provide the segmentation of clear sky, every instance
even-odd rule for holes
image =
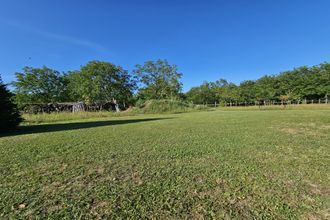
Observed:
[[[235,83],[248,79],[256,79],[265,74],[273,74],[302,65],[314,65],[330,60],[330,0],[195,0],[120,0],[116,1],[106,0],[0,0],[0,73],[5,83],[14,80],[14,73],[26,66],[39,67],[43,65],[62,71],[74,70],[91,60],[109,61],[121,66],[128,70],[132,70],[135,64],[140,64],[147,60],[166,59],[171,63],[177,65],[183,74],[184,91],[205,81],[212,81],[223,78]]]

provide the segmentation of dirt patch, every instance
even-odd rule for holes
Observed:
[[[281,131],[286,133],[293,134],[294,135],[299,133],[299,130],[298,129],[290,128],[285,128],[281,129]]]
[[[139,185],[143,184],[142,178],[141,177],[138,172],[134,172],[132,175],[131,180],[132,178],[132,180],[135,184]]]
[[[314,183],[310,182],[311,181],[306,181],[306,183],[309,187],[310,188],[310,192],[315,195],[328,196],[330,195],[330,191],[329,189]]]
[[[321,128],[319,129],[330,130],[330,125],[324,125],[319,127]]]
[[[301,219],[308,220],[315,220],[330,219],[330,209],[324,209],[326,210],[322,210],[318,213],[310,213],[301,217]]]
[[[310,128],[304,127],[298,128],[286,127],[288,128],[284,128],[280,129],[280,131],[288,134],[295,135],[300,135],[317,136],[324,136],[324,134],[318,130],[321,128],[312,127],[314,128],[308,127]]]

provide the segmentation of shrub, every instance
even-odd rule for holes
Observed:
[[[178,113],[196,110],[199,110],[198,106],[197,108],[193,105],[186,102],[181,101],[177,100],[169,100],[165,99],[163,100],[150,100],[146,101],[142,104],[143,103],[139,103],[135,109],[134,107],[134,112],[141,113]]]
[[[11,99],[12,95],[0,79],[0,131],[7,131],[15,129],[17,126],[22,120],[22,119],[17,108],[17,105],[13,103]]]
[[[195,105],[191,107],[194,108],[196,110],[209,110],[209,108],[207,106],[203,105]]]

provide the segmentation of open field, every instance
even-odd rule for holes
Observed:
[[[226,218],[323,219],[330,218],[330,110],[326,108],[322,109],[290,110],[241,110],[229,111],[227,107],[225,111],[219,110],[178,114],[88,118],[62,122],[57,120],[50,123],[31,126],[24,126],[20,132],[0,136],[0,218],[25,218],[37,216],[41,218],[67,219],[86,218],[194,218]],[[48,122],[45,118],[35,122]]]
[[[129,111],[118,112],[120,113],[104,111],[90,112],[78,112],[73,114],[69,112],[52,113],[48,114],[49,113],[39,114],[23,114],[24,121],[23,124],[26,125],[30,125],[44,123],[48,123],[73,120],[88,119],[98,118],[113,117],[130,116],[139,115],[138,111],[128,110]],[[204,107],[207,109],[201,108],[201,111],[209,110],[210,111],[216,110],[227,111],[240,111],[245,110],[243,111],[251,110],[255,111],[256,110],[330,110],[330,104],[301,104],[297,105],[287,105],[286,107],[279,105],[255,106],[247,106],[235,107],[237,106],[229,107],[219,107],[215,108],[211,106],[212,107]],[[197,106],[196,108],[177,109],[174,111],[178,113],[189,112],[194,112],[199,111]]]

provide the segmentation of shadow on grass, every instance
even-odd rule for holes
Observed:
[[[0,137],[11,136],[21,135],[26,134],[43,133],[48,132],[52,132],[70,130],[82,129],[89,128],[107,126],[119,125],[126,124],[144,122],[160,120],[169,119],[171,118],[147,118],[145,119],[136,119],[118,120],[96,121],[80,122],[66,123],[60,124],[62,123],[50,124],[33,125],[29,126],[20,126],[18,130],[14,131],[12,131],[0,134]]]

